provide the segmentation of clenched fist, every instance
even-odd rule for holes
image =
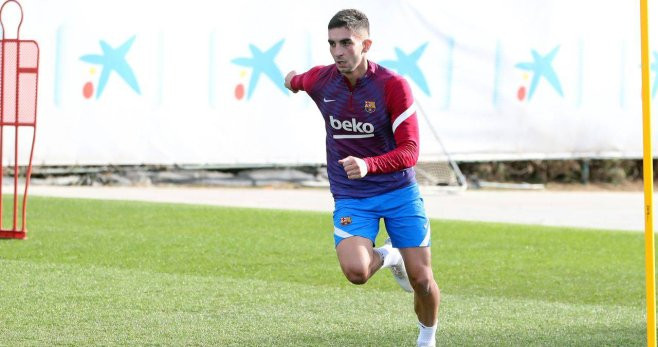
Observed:
[[[363,159],[351,156],[345,158],[338,161],[343,167],[349,179],[359,179],[365,177],[367,174],[368,170],[366,162]]]

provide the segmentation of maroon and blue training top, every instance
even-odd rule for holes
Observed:
[[[335,199],[371,197],[415,183],[415,174],[413,168],[417,161],[419,150],[418,125],[413,97],[407,81],[395,73],[375,63],[368,61],[367,73],[352,86],[334,65],[314,67],[305,73],[294,76],[290,83],[294,90],[304,90],[316,103],[325,121],[326,135],[327,165],[331,191]],[[352,156],[364,159],[368,168],[368,174],[363,179],[349,180],[339,160],[348,156]]]

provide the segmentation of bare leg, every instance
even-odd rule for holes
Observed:
[[[342,270],[347,279],[354,284],[365,284],[370,277],[382,266],[383,261],[377,252],[373,252],[373,244],[369,239],[357,236],[344,239],[340,242],[336,248],[338,259]]]
[[[414,291],[414,306],[419,322],[428,327],[436,325],[440,300],[440,291],[437,284],[434,279],[431,267],[431,253],[429,247],[419,247],[417,248],[403,248],[399,249],[403,257],[407,274]]]

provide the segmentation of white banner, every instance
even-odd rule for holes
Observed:
[[[239,2],[181,1],[124,1],[25,0],[21,39],[35,39],[40,46],[39,103],[35,164],[206,164],[229,165],[272,164],[317,164],[325,161],[323,120],[308,96],[290,93],[282,87],[284,73],[295,68],[299,72],[332,62],[326,41],[328,20],[341,8],[358,7],[370,17],[373,46],[368,58],[398,71],[409,81],[417,101],[450,154],[457,160],[474,160],[591,157],[641,157],[641,130],[639,10],[638,1],[614,0],[602,2],[561,0],[549,1],[506,0],[492,1],[402,1],[386,0],[317,2],[244,0]],[[441,148],[421,116],[421,156],[429,158],[441,155]],[[658,88],[658,51],[651,49],[653,96]],[[658,39],[656,28],[651,26],[653,43]]]

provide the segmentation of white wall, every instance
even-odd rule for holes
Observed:
[[[326,25],[333,14],[341,8],[356,7],[369,14],[374,45],[369,57],[376,62],[397,61],[396,51],[409,55],[426,44],[416,61],[427,86],[407,75],[418,103],[436,128],[449,152],[458,160],[588,157],[640,157],[641,151],[640,65],[639,46],[639,6],[637,1],[508,0],[484,1],[291,1],[127,1],[25,0],[21,39],[35,39],[40,45],[39,107],[35,164],[134,164],[147,163],[216,164],[304,164],[325,162],[324,131],[321,115],[306,95],[286,93],[263,73],[256,86],[250,84],[252,69],[233,64],[232,59],[252,56],[251,45],[263,52],[284,40],[273,61],[282,74],[332,62],[326,44]],[[101,96],[84,97],[83,86],[88,83],[97,91],[103,67],[80,59],[85,55],[102,55],[101,40],[115,50],[134,36],[134,40],[124,57],[134,74],[139,94],[115,72],[111,73]],[[519,68],[518,64],[533,62],[532,50],[543,56],[557,48],[550,65],[562,88],[562,96],[542,77],[531,99],[527,96],[534,73]],[[421,121],[421,152],[424,157],[437,156],[441,150]],[[253,91],[251,97],[235,98],[237,85]],[[652,55],[654,82],[658,68],[658,51]],[[526,98],[519,99],[519,88],[526,88]],[[652,26],[653,42],[658,38],[658,31]]]

